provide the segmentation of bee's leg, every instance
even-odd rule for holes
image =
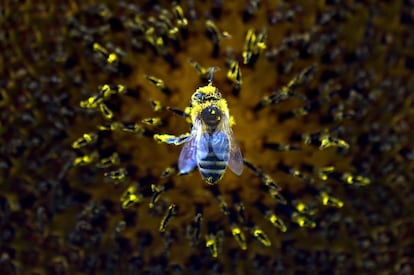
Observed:
[[[154,134],[153,136],[154,140],[155,140],[160,143],[165,143],[170,144],[179,145],[187,141],[188,139],[191,135],[190,131],[189,133],[184,134],[179,136],[177,136],[166,134]]]

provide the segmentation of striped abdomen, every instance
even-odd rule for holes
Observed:
[[[208,150],[208,154],[202,159],[198,160],[198,167],[202,177],[210,184],[214,184],[221,179],[227,167],[229,150],[228,146],[221,146],[224,148],[219,148],[215,147],[215,151],[221,151],[223,156],[225,156],[224,159],[220,159],[213,150],[211,143],[209,143]]]

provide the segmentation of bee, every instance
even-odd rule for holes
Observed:
[[[228,166],[236,175],[241,175],[243,168],[243,158],[238,144],[231,128],[232,121],[226,101],[218,89],[212,85],[212,75],[215,70],[212,70],[208,86],[199,87],[191,97],[190,104],[186,111],[192,123],[192,128],[190,133],[177,137],[169,135],[155,135],[154,138],[158,141],[178,145],[184,143],[178,162],[178,167],[181,174],[185,174],[191,171],[197,166],[203,180],[212,185],[217,183],[223,176]]]

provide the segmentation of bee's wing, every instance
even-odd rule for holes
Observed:
[[[202,133],[202,130],[199,130],[196,140],[197,140],[197,163],[198,161],[203,159],[206,158],[209,152],[208,146],[209,142],[209,135],[206,133]]]
[[[210,139],[210,142],[215,155],[221,160],[225,161],[227,163],[229,159],[229,154],[230,150],[229,143],[230,142],[226,131],[222,130],[217,130],[219,131],[214,132]]]
[[[201,134],[200,122],[197,121],[193,126],[193,128],[191,134],[188,141],[185,143],[179,157],[178,166],[180,173],[184,174],[189,172],[194,169],[197,164],[197,150],[198,152],[200,146],[199,141],[201,137],[202,133]]]
[[[180,173],[183,174],[187,173],[194,169],[197,163],[196,160],[197,144],[195,136],[186,143],[184,145],[179,157],[178,166]]]
[[[218,158],[228,162],[228,167],[237,175],[241,175],[244,166],[243,162],[243,158],[238,144],[228,123],[228,119],[223,120],[223,125],[222,129],[214,133],[211,141],[214,152]]]
[[[243,170],[244,165],[243,161],[243,157],[241,153],[241,151],[237,142],[235,138],[234,137],[233,133],[230,128],[230,131],[228,135],[230,140],[230,156],[228,164],[229,168],[237,175],[241,175]]]

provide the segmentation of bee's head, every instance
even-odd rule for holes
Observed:
[[[223,97],[217,88],[211,85],[209,85],[198,88],[191,98],[191,104],[192,106],[196,106],[197,104],[201,104],[209,102],[213,103],[214,101],[218,101]]]
[[[223,121],[222,117],[228,117],[228,109],[227,104],[225,99],[223,99],[221,94],[217,88],[211,85],[211,82],[209,85],[198,88],[192,96],[190,103],[190,112],[191,120],[194,124],[197,119],[199,119],[204,122],[208,129],[213,130],[218,126],[221,121]]]

